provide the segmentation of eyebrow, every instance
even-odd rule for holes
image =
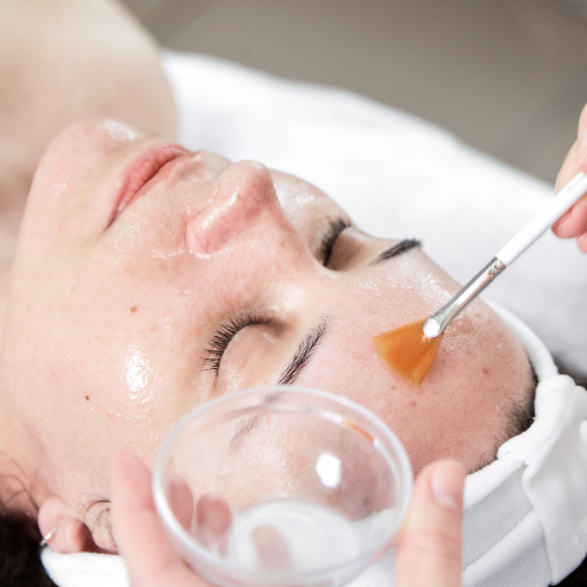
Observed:
[[[284,367],[278,381],[278,385],[292,385],[299,377],[303,370],[309,363],[321,339],[327,330],[328,322],[328,318],[325,316],[321,318],[320,322],[311,328],[300,342],[292,360]],[[421,242],[417,239],[404,239],[384,251],[373,261],[369,264],[375,265],[386,260],[399,255],[413,248],[421,246]]]
[[[324,315],[318,324],[311,327],[299,344],[291,362],[284,367],[278,381],[278,385],[292,385],[299,377],[304,368],[307,366],[321,339],[327,330],[328,318]]]
[[[421,246],[421,241],[417,239],[405,239],[390,247],[381,253],[375,260],[371,262],[371,265],[375,265],[391,258],[399,255],[413,248]]]

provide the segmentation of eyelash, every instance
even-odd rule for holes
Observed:
[[[334,220],[330,220],[328,229],[322,239],[320,256],[323,261],[323,266],[327,266],[333,251],[334,246],[338,238],[342,232],[351,226],[351,223],[341,218]]]
[[[232,317],[228,323],[220,326],[216,332],[208,342],[208,347],[205,351],[207,356],[205,358],[205,369],[213,371],[217,377],[222,357],[231,341],[239,331],[249,326],[256,325],[262,325],[270,323],[268,319],[257,314],[252,313],[250,314],[245,314]]]
[[[269,322],[266,318],[257,314],[243,314],[231,318],[228,324],[221,325],[213,336],[209,341],[205,359],[205,369],[213,372],[218,376],[221,360],[230,342],[239,331],[249,326],[256,325],[263,325]],[[330,220],[328,228],[323,236],[320,249],[320,257],[322,258],[324,266],[327,266],[337,239],[343,231],[351,226],[351,223],[341,218]]]

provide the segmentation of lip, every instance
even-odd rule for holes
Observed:
[[[149,147],[133,160],[124,172],[121,186],[115,199],[112,214],[108,225],[112,224],[123,210],[135,199],[139,192],[144,192],[144,186],[149,183],[165,168],[180,157],[192,154],[189,150],[179,145],[171,143],[159,143]]]

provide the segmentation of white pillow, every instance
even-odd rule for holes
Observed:
[[[190,148],[212,150],[234,160],[255,159],[270,167],[292,173],[317,185],[341,204],[361,228],[376,235],[391,237],[418,237],[423,241],[425,251],[462,283],[468,281],[553,194],[552,186],[467,147],[447,132],[407,114],[344,91],[278,79],[218,59],[199,55],[165,52],[162,61],[172,85],[179,109],[182,141]],[[517,314],[540,336],[557,359],[576,372],[587,374],[587,256],[580,253],[573,241],[560,241],[549,232],[516,262],[483,295]]]

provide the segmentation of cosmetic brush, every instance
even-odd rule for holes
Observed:
[[[495,257],[443,306],[435,313],[429,317],[384,333],[373,338],[374,343],[385,362],[402,377],[412,382],[416,387],[420,386],[427,374],[435,357],[444,332],[451,323],[464,309],[474,299],[499,275],[587,192],[587,175],[579,173],[556,195],[497,253]]]

